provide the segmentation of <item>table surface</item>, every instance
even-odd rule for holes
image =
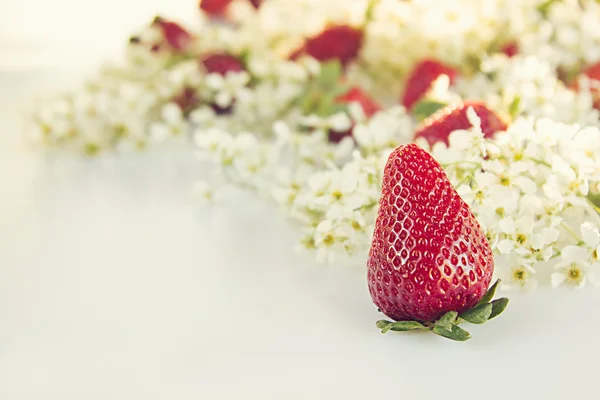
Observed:
[[[429,334],[381,334],[373,324],[381,316],[369,298],[363,262],[342,266],[316,266],[311,256],[293,253],[298,233],[267,204],[245,193],[237,192],[208,210],[193,203],[191,185],[206,172],[187,148],[173,146],[145,154],[84,159],[71,155],[51,155],[30,147],[22,138],[24,107],[31,96],[77,82],[80,70],[96,64],[104,51],[113,54],[124,33],[162,9],[178,16],[190,15],[158,0],[108,0],[94,5],[68,0],[5,0],[0,13],[0,54],[12,56],[0,59],[0,400],[319,399],[391,397],[405,399],[538,399],[595,398],[599,370],[600,290],[540,289],[532,294],[514,294],[504,316],[486,325],[469,327],[474,337],[467,343],[454,343]],[[100,29],[109,18],[112,30]],[[78,11],[73,19],[63,9]]]
[[[590,288],[579,291],[541,289],[532,294],[515,294],[504,316],[486,325],[469,327],[474,337],[467,343],[454,343],[429,334],[381,334],[373,324],[380,316],[368,295],[364,265],[316,266],[311,256],[293,253],[297,231],[262,201],[240,191],[211,208],[199,207],[191,198],[191,185],[206,172],[187,148],[169,147],[145,154],[84,159],[71,155],[50,155],[29,146],[22,138],[22,110],[29,96],[73,80],[75,76],[47,70],[0,72],[0,393],[2,400],[213,399],[373,398],[383,396],[411,399],[454,399],[479,398],[484,392],[487,399],[524,398],[562,399],[581,395],[588,399],[597,390],[599,348],[598,344],[600,292]]]

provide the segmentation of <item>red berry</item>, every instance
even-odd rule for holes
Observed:
[[[435,113],[424,121],[415,134],[415,138],[425,138],[431,146],[438,141],[442,141],[447,144],[450,133],[456,130],[468,129],[472,126],[467,117],[467,111],[469,107],[473,108],[475,112],[481,120],[481,127],[485,137],[492,137],[496,132],[506,130],[507,125],[495,112],[491,110],[482,102],[469,101],[457,106],[449,106]]]
[[[373,115],[377,112],[381,110],[381,106],[373,99],[362,90],[358,87],[354,86],[347,92],[336,99],[336,102],[346,104],[354,102],[358,102],[362,107],[364,112],[367,117],[371,117]]]
[[[494,268],[493,254],[483,231],[466,203],[461,199],[438,162],[430,155],[415,144],[401,145],[391,153],[384,170],[382,192],[372,243],[367,261],[369,290],[373,300],[383,313],[395,320],[433,321],[449,311],[461,312],[474,306],[487,291]]]
[[[381,106],[372,98],[359,88],[355,86],[351,88],[348,92],[336,98],[335,102],[343,104],[348,104],[353,102],[357,102],[361,105],[365,115],[369,118],[382,109]],[[349,129],[341,132],[330,130],[328,138],[331,143],[339,143],[344,137],[352,136],[353,126]]]
[[[505,44],[501,47],[501,52],[505,54],[506,56],[511,57],[512,57],[519,53],[519,47],[517,42],[516,41],[512,41]]]
[[[203,56],[200,61],[207,73],[216,73],[224,76],[230,72],[238,72],[245,71],[245,67],[239,59],[231,55],[224,53],[215,53],[209,54]],[[212,104],[212,107],[216,114],[221,115],[232,113],[233,104],[225,108],[221,107],[216,104]]]
[[[231,55],[224,53],[214,53],[205,55],[201,58],[201,62],[204,67],[208,73],[217,73],[224,76],[229,72],[238,72],[245,71],[245,67],[239,59]]]
[[[172,48],[178,51],[182,51],[186,49],[190,44],[192,40],[191,34],[178,24],[174,22],[165,20],[160,17],[157,17],[154,22],[155,24],[159,26],[162,31],[165,40],[168,45]]]
[[[227,8],[232,1],[233,0],[201,0],[199,5],[200,9],[210,16],[220,16],[224,14]]]
[[[249,0],[252,5],[257,9],[259,9],[261,5],[261,3],[265,0]]]
[[[451,84],[454,82],[458,74],[457,70],[436,60],[426,59],[416,64],[407,80],[402,98],[402,103],[409,111],[427,92],[433,83],[439,76],[444,74],[448,76]]]
[[[199,104],[200,100],[196,92],[193,88],[189,87],[185,87],[181,92],[171,100],[176,103],[184,112],[184,113],[189,111]]]
[[[326,61],[338,59],[344,66],[357,57],[363,41],[363,31],[346,25],[335,25],[327,28],[315,36],[308,38],[302,46],[291,54],[289,58],[293,60],[302,54],[307,54],[320,61]]]

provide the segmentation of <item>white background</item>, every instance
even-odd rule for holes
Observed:
[[[23,109],[31,96],[78,82],[80,70],[102,59],[102,53],[116,54],[131,28],[156,14],[159,2],[174,15],[195,7],[180,7],[157,1],[22,1],[2,0],[0,12],[0,54],[11,55],[0,70],[0,400],[82,400],[293,399],[384,398],[411,399],[546,399],[597,398],[599,371],[600,292],[591,288],[582,291],[541,289],[531,295],[516,294],[504,315],[484,326],[470,327],[474,338],[466,343],[453,343],[430,334],[380,334],[373,324],[380,316],[369,297],[362,263],[328,268],[314,265],[312,257],[293,253],[296,231],[259,200],[240,192],[214,209],[203,209],[191,202],[190,187],[204,172],[187,148],[171,148],[129,157],[108,156],[88,161],[71,155],[50,155],[27,145],[22,138]],[[39,46],[58,44],[59,54],[71,54],[69,59],[34,50]],[[68,35],[73,26],[82,30],[76,37]],[[21,54],[4,50],[18,48],[25,43]],[[85,53],[86,62],[70,63]]]

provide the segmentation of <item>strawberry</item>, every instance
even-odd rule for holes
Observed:
[[[448,76],[452,85],[458,74],[457,70],[436,60],[430,59],[426,59],[416,64],[407,79],[402,98],[402,103],[409,111],[427,92],[433,83],[439,76],[444,74]]]
[[[226,16],[228,7],[232,2],[234,0],[200,0],[199,6],[201,10],[209,16],[215,18],[222,18]],[[249,0],[249,3],[256,9],[260,9],[261,3],[265,0]]]
[[[382,109],[381,106],[361,89],[359,87],[353,86],[344,94],[339,96],[335,99],[335,103],[347,105],[353,102],[357,102],[361,105],[366,117],[369,118]],[[330,131],[328,137],[330,142],[339,143],[344,138],[352,135],[353,127],[343,132]]]
[[[201,10],[211,17],[218,17],[224,15],[228,7],[232,0],[200,0],[199,6]]]
[[[205,69],[207,73],[216,73],[224,76],[230,72],[240,72],[246,70],[242,62],[238,58],[226,53],[210,53],[201,57],[200,62]],[[215,112],[220,115],[230,113],[233,105],[223,108],[213,103],[212,107]]]
[[[201,63],[208,73],[217,73],[224,76],[229,72],[238,72],[245,71],[245,67],[239,59],[229,54],[225,53],[211,53],[205,55],[201,57],[200,61]]]
[[[189,87],[185,87],[181,92],[171,100],[178,105],[185,114],[189,113],[189,112],[201,102],[196,92],[193,88]]]
[[[381,110],[381,106],[361,89],[359,87],[353,86],[344,94],[336,98],[335,102],[343,104],[348,104],[353,102],[357,102],[361,105],[366,116],[369,118],[377,112]]]
[[[506,130],[507,126],[505,122],[493,111],[488,108],[483,102],[467,101],[462,104],[457,106],[448,106],[436,112],[424,121],[415,134],[415,138],[423,137],[432,145],[438,141],[442,141],[447,144],[450,133],[456,130],[465,129],[469,129],[471,126],[467,116],[468,107],[472,107],[481,120],[481,127],[485,137],[492,137],[496,132]]]
[[[153,24],[157,26],[162,30],[163,36],[168,46],[177,51],[183,51],[187,49],[191,43],[192,39],[191,34],[178,24],[174,22],[166,20],[161,17],[156,17]]]
[[[511,41],[506,43],[501,47],[500,51],[510,58],[514,56],[519,53],[519,47],[517,42],[515,41]]]
[[[486,291],[491,280],[494,267],[492,251],[483,231],[469,207],[459,196],[439,163],[430,155],[415,144],[401,145],[391,153],[384,170],[382,192],[375,228],[367,262],[369,291],[374,302],[384,314],[399,322],[379,321],[378,325],[383,331],[394,330],[431,329],[435,333],[457,340],[468,340],[468,333],[457,326],[458,322],[457,316],[471,322],[480,323],[495,316],[492,312],[495,304],[487,303],[492,297]]]
[[[363,31],[346,25],[331,26],[326,28],[318,34],[305,40],[303,45],[292,53],[289,58],[293,60],[297,59],[301,54],[307,54],[320,61],[339,60],[342,65],[346,65],[351,61],[357,57],[363,41]]]

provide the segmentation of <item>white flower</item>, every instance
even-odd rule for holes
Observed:
[[[557,271],[551,274],[551,282],[553,287],[555,287],[565,283],[581,288],[585,286],[587,282],[587,275],[590,268],[588,262],[589,254],[585,249],[572,245],[564,247],[561,254],[561,261],[555,267]]]
[[[167,103],[162,107],[161,114],[162,120],[151,125],[150,130],[150,134],[153,141],[159,143],[164,141],[171,136],[183,136],[187,134],[188,124],[183,115],[181,108],[176,103]]]
[[[330,220],[323,220],[315,229],[313,240],[314,240],[314,245],[317,250],[317,261],[321,263],[325,262],[332,263],[335,259],[336,252],[343,248],[343,244],[345,237],[341,236],[338,228],[334,226],[333,222]]]

